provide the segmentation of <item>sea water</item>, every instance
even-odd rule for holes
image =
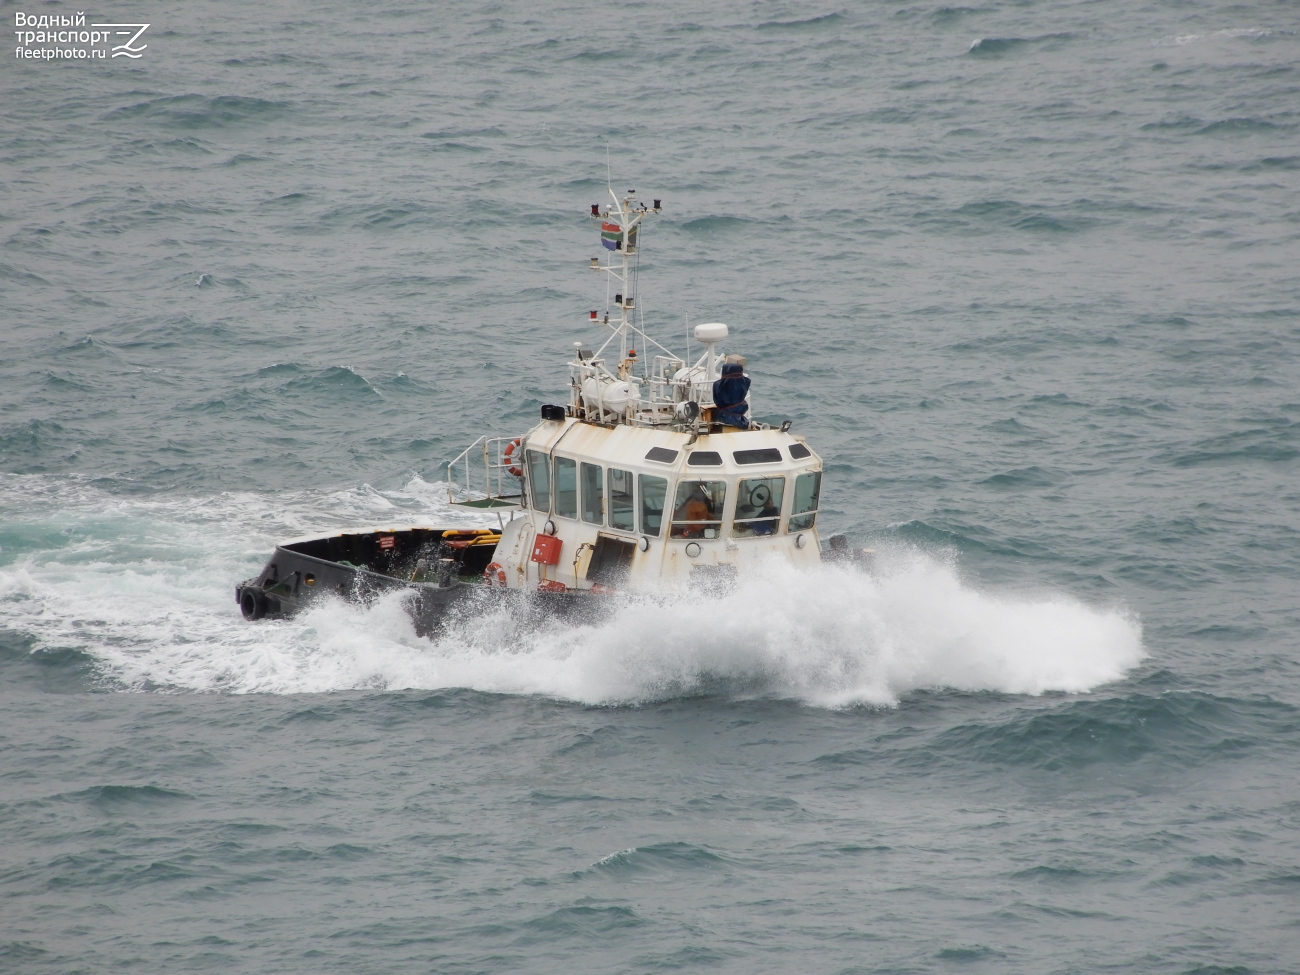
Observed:
[[[114,4],[113,21],[149,23],[139,58],[10,61],[0,73],[0,965],[13,972],[1293,972],[1300,964],[1300,269],[1300,28],[1288,4],[1168,3],[796,4],[140,3]],[[636,299],[647,332],[683,355],[690,323],[724,320],[749,363],[756,416],[792,422],[826,461],[820,528],[876,550],[873,571],[766,569],[726,595],[617,596],[602,623],[532,625],[505,612],[466,613],[437,637],[418,637],[396,595],[365,608],[328,601],[291,620],[245,623],[232,595],[280,540],[352,526],[447,522],[445,462],[480,434],[519,435],[565,393],[568,350],[600,341],[606,285],[585,266],[601,250],[587,212],[613,190],[665,202],[643,231]],[[75,13],[47,3],[4,16]]]

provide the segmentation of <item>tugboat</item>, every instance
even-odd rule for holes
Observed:
[[[753,419],[745,358],[718,350],[731,332],[722,322],[695,325],[692,336],[704,350],[690,363],[644,334],[633,292],[639,261],[639,233],[644,220],[662,211],[661,201],[639,203],[634,190],[621,198],[610,189],[611,204],[591,206],[607,259],[591,258],[589,266],[607,280],[607,311],[591,311],[587,323],[607,333],[595,351],[576,341],[569,364],[568,404],[541,406],[540,423],[515,437],[481,437],[446,465],[450,504],[497,516],[497,528],[460,525],[367,528],[282,543],[257,576],[236,586],[236,601],[247,620],[291,616],[324,593],[366,603],[392,590],[403,590],[418,633],[434,632],[453,609],[513,599],[540,613],[586,614],[609,602],[609,592],[648,593],[685,586],[723,592],[762,561],[775,559],[809,567],[823,558],[816,524],[823,463],[787,420],[776,427]],[[842,555],[845,541],[837,535],[827,557]]]

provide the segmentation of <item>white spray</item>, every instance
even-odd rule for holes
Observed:
[[[278,498],[272,525],[269,500],[233,495],[202,502],[120,501],[99,496],[36,518],[72,529],[77,542],[28,554],[0,568],[0,606],[11,628],[31,634],[38,647],[78,647],[97,661],[106,679],[121,687],[207,691],[296,693],[365,688],[467,688],[605,704],[633,703],[700,693],[779,696],[824,706],[891,705],[913,690],[940,687],[1013,693],[1081,692],[1121,677],[1145,656],[1138,622],[1120,609],[1090,607],[1067,595],[998,595],[964,584],[952,561],[908,549],[885,553],[874,576],[826,565],[810,572],[774,564],[727,595],[674,594],[640,599],[618,597],[599,624],[530,626],[503,610],[459,620],[434,639],[418,637],[397,593],[368,608],[329,600],[293,620],[248,624],[237,614],[233,583],[257,570],[276,532],[309,516]],[[358,491],[298,500],[317,506],[317,521],[368,521],[363,515],[446,520],[437,508],[440,491],[416,478],[401,492]]]

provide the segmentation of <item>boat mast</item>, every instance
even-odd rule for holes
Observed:
[[[611,322],[607,312],[605,322],[613,331],[595,354],[595,358],[600,358],[614,338],[619,338],[619,362],[628,359],[630,333],[635,332],[647,341],[652,341],[631,321],[635,311],[635,285],[637,268],[635,258],[639,259],[637,243],[640,225],[647,215],[661,212],[661,200],[655,200],[650,208],[635,200],[635,190],[630,190],[621,200],[611,187],[608,191],[613,202],[602,207],[597,204],[592,204],[591,217],[600,221],[602,245],[611,252],[603,265],[598,258],[591,258],[591,269],[610,275],[609,283],[615,290],[615,319]],[[592,311],[591,316],[594,322],[598,313]]]
[[[604,264],[597,256],[590,259],[590,269],[607,274],[607,297],[613,291],[615,308],[606,311],[601,321],[598,311],[590,311],[590,324],[607,326],[611,331],[594,354],[575,341],[574,359],[570,363],[570,415],[601,423],[625,423],[633,425],[695,427],[699,409],[695,401],[710,402],[703,381],[685,361],[645,333],[634,320],[637,310],[636,292],[639,261],[638,235],[645,217],[661,212],[661,201],[656,199],[650,207],[637,200],[634,189],[621,198],[609,187],[611,203],[591,205],[590,219],[598,226],[602,245],[609,253]],[[618,350],[619,358],[611,363],[605,359],[606,350]]]

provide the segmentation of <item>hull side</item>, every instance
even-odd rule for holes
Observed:
[[[406,593],[406,607],[420,636],[435,633],[459,614],[474,615],[507,605],[514,617],[526,619],[550,617],[585,619],[599,615],[607,600],[580,592],[524,592],[484,585],[481,574],[495,552],[495,544],[467,544],[454,573],[427,581],[421,559],[439,550],[435,547],[455,531],[440,529],[411,529],[397,532],[351,533],[278,545],[260,573],[235,587],[235,600],[248,620],[292,617],[322,598],[338,598],[364,606],[393,591]],[[391,547],[383,547],[381,538],[394,538]]]

